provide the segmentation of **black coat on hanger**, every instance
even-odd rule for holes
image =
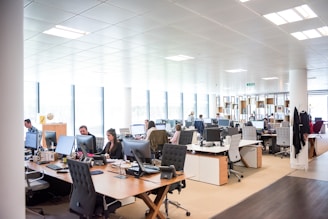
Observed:
[[[294,109],[293,122],[293,143],[295,150],[295,159],[298,153],[299,154],[300,151],[302,147],[301,144],[300,127],[300,119],[298,111],[296,107]]]

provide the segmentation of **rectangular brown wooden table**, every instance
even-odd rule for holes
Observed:
[[[178,176],[172,179],[160,179],[160,174],[145,175],[145,176],[138,178],[128,175],[125,177],[119,177],[119,169],[112,167],[112,164],[108,164],[103,166],[95,166],[89,169],[92,170],[99,170],[103,171],[103,174],[96,175],[92,175],[94,185],[96,192],[119,200],[134,196],[142,199],[149,208],[149,214],[147,214],[146,218],[166,218],[159,210],[162,203],[169,189],[170,185],[183,180],[187,177],[182,173],[178,174]],[[57,173],[57,171],[46,167],[47,164],[40,165],[30,161],[26,161],[25,164],[28,169],[42,171],[47,175],[61,180],[67,182],[72,183],[72,181],[69,173]],[[149,193],[155,189],[158,191],[154,200],[149,197]],[[67,165],[58,161],[50,162],[59,166],[65,167]]]

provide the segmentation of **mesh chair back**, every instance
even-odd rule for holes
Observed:
[[[241,156],[239,150],[239,145],[241,138],[241,134],[234,134],[236,135],[232,135],[231,138],[230,147],[228,151],[229,160],[232,162],[237,162],[241,160]]]
[[[194,135],[194,130],[182,130],[180,134],[179,141],[179,145],[185,145],[190,144],[192,143],[193,133]]]
[[[96,204],[96,194],[93,182],[91,176],[89,168],[89,164],[80,161],[68,159],[68,166],[73,183],[73,191],[70,200],[69,206],[71,210],[81,215],[92,216],[94,212]]]
[[[177,171],[180,171],[184,169],[185,159],[186,158],[187,146],[183,145],[165,144],[164,143],[162,154],[162,158],[161,165],[164,166],[174,165]]]
[[[242,129],[242,138],[245,140],[257,140],[257,135],[256,128],[253,126],[244,126]]]
[[[281,128],[277,128],[276,131],[277,136],[277,140],[276,144],[282,146],[290,146],[290,128],[288,127],[279,127]]]

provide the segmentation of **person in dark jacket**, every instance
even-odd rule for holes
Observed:
[[[114,129],[110,128],[112,129],[107,130],[106,135],[107,133],[108,142],[105,146],[105,147],[101,153],[106,155],[106,158],[117,159],[123,159],[124,155],[123,154],[123,150],[122,145],[120,141],[118,141],[115,129]]]

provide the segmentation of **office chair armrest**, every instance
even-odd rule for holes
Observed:
[[[34,182],[36,181],[44,178],[44,170],[40,171],[27,171],[25,172],[26,176],[26,180],[28,180],[30,182]],[[37,173],[42,175],[36,178],[30,178],[29,175],[35,174]]]

